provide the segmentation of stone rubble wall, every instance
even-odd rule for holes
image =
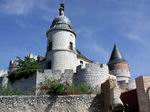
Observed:
[[[80,65],[77,69],[77,73],[74,79],[75,79],[74,82],[77,83],[83,83],[87,84],[96,92],[100,92],[101,84],[105,82],[109,77],[112,77],[109,74],[108,66],[105,64],[101,64],[89,63],[91,64],[86,64],[86,67],[84,68],[83,69]]]
[[[0,112],[102,112],[103,106],[100,104],[103,104],[101,97],[97,96],[93,94],[94,95],[78,95],[60,96],[7,96],[0,96]]]
[[[40,87],[46,79],[56,80],[60,80],[61,83],[65,83],[70,84],[74,83],[81,84],[88,84],[95,93],[100,93],[101,84],[105,82],[108,78],[116,77],[109,74],[108,66],[105,64],[101,64],[89,63],[91,64],[86,64],[86,67],[84,68],[81,67],[83,66],[79,66],[77,69],[77,73],[74,73],[73,70],[67,69],[63,72],[60,71],[62,70],[55,70],[45,69],[37,71],[37,73],[31,77],[27,79],[24,79],[18,80],[12,85],[14,89],[15,88],[25,91],[33,89],[33,88],[36,89],[36,94],[40,93]]]
[[[65,72],[63,73],[59,70],[52,70],[54,71],[46,69],[42,71],[38,71],[37,73],[32,76],[28,78],[27,79],[23,78],[19,80],[17,80],[10,85],[15,89],[20,91],[26,94],[30,93],[37,94],[39,93],[39,89],[37,88],[41,87],[39,86],[43,84],[46,79],[56,80],[60,80],[62,82],[60,83],[65,83],[72,84],[73,78],[73,70],[65,70]]]
[[[139,108],[140,112],[150,112],[150,76],[141,76],[137,78],[136,77],[136,82],[137,92],[138,98]]]
[[[27,79],[23,78],[19,80],[14,81],[16,82],[10,83],[10,84],[13,89],[17,90],[22,93],[25,94],[35,94],[36,88],[36,80],[37,80],[36,76],[37,78],[36,74],[28,78]]]
[[[62,73],[61,70],[55,70],[45,69],[42,71],[38,71],[37,74],[37,86],[41,83],[45,81],[47,79],[56,80],[60,80],[62,82],[66,82],[70,84],[71,84],[73,79],[72,80],[73,76],[73,73],[74,75],[73,70],[67,69]]]

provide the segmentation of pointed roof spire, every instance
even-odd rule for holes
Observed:
[[[59,12],[59,16],[64,15],[64,9],[65,11],[64,3],[61,3],[60,5]]]
[[[111,64],[121,62],[126,62],[126,61],[122,55],[120,51],[117,47],[115,43],[113,50],[109,61],[108,64]]]

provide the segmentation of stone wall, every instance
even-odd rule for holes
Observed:
[[[77,73],[75,77],[74,78],[75,83],[83,83],[88,84],[93,90],[94,88],[94,91],[99,93],[100,92],[101,84],[106,81],[109,77],[112,77],[109,74],[108,66],[105,64],[103,64],[99,65],[101,64],[89,63],[91,64],[86,64],[86,67],[84,68],[83,69],[80,65],[77,69]]]
[[[53,71],[49,69],[44,69],[46,70],[37,71],[37,73],[31,77],[27,78],[28,79],[23,78],[19,80],[17,80],[13,83],[11,85],[14,89],[18,90],[26,94],[30,93],[35,94],[35,93],[37,94],[39,93],[39,89],[38,89],[43,83],[46,79],[56,80],[60,80],[61,83],[65,83],[72,84],[73,78],[73,70],[69,70],[69,69],[62,73],[60,70],[53,70]]]
[[[102,112],[103,106],[100,104],[103,104],[101,97],[94,95],[71,95],[69,96],[14,96],[8,97],[0,96],[0,112]]]
[[[136,82],[137,92],[138,98],[139,108],[140,112],[150,112],[150,90],[149,92],[150,84],[150,76],[141,76],[137,78],[136,77]]]
[[[61,70],[52,70],[48,69],[50,70],[46,69],[48,70],[44,69],[46,70],[40,71],[37,72],[36,87],[37,89],[36,94],[40,93],[39,92],[39,89],[38,89],[43,83],[46,79],[56,80],[60,80],[61,83],[65,83],[72,84],[73,78],[73,70],[69,70],[69,69],[64,71],[62,74]]]
[[[121,95],[121,91],[118,85],[117,86],[117,82],[116,79],[108,79],[107,81],[103,83],[101,88],[102,90],[101,94],[102,94],[104,101],[104,112],[122,112],[124,111],[120,111],[123,110],[123,104],[120,98]]]
[[[24,94],[35,94],[36,88],[36,79],[37,75],[34,75],[28,78],[27,79],[23,78],[19,80],[14,81],[16,82],[10,83],[12,88],[19,91]]]

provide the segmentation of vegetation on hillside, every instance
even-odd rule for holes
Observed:
[[[13,81],[18,80],[22,78],[27,78],[35,74],[38,68],[39,70],[40,67],[39,62],[36,60],[32,58],[26,57],[23,59],[22,59],[19,57],[18,56],[16,60],[17,64],[17,69],[9,74],[8,79],[9,77],[10,82],[15,82]]]

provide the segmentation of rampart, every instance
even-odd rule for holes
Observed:
[[[0,112],[102,112],[103,106],[100,104],[103,104],[101,97],[94,95],[71,95],[69,96],[7,96],[9,97],[0,96]]]
[[[101,84],[105,82],[109,77],[114,77],[109,74],[108,66],[105,64],[98,64],[92,63],[90,64],[86,64],[85,68],[82,68],[82,66],[79,66],[77,69],[77,73],[75,77],[75,83],[83,83],[87,84],[96,92],[100,92]]]
[[[43,84],[46,79],[56,80],[60,80],[61,84],[62,83],[72,84],[73,78],[73,70],[68,70],[70,69],[64,70],[66,71],[62,73],[60,70],[52,70],[54,71],[47,69],[43,69],[45,70],[41,70],[37,71],[37,73],[28,78],[27,79],[23,78],[19,80],[17,80],[10,85],[15,89],[20,91],[26,94],[38,94],[39,92],[39,87]]]

